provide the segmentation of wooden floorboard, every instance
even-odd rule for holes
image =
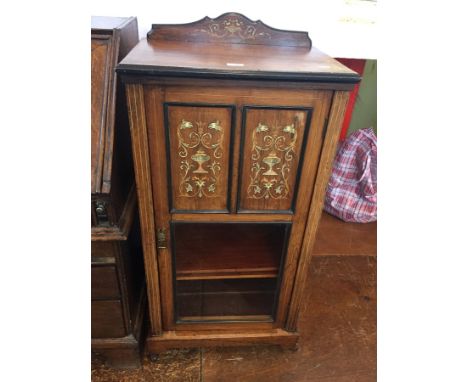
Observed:
[[[364,382],[376,381],[376,259],[372,257],[349,257],[318,257],[313,260],[303,311],[299,323],[300,338],[298,351],[285,351],[274,346],[264,347],[205,349],[203,359],[203,382],[237,381],[274,382],[324,381],[347,382],[355,381]]]
[[[220,382],[224,381],[263,382],[313,381],[326,382],[372,382],[376,380],[376,256],[318,256],[312,261],[303,312],[299,322],[299,330],[301,334],[298,351],[283,350],[275,346],[264,346],[233,348],[222,348],[181,350],[162,353],[158,361],[153,363],[145,358],[142,368],[137,370],[116,371],[97,365],[92,370],[92,380],[96,382],[106,381],[187,381]]]
[[[325,212],[323,212],[317,231],[313,252],[313,256],[343,255],[354,256],[354,255],[373,256],[377,256],[377,222],[365,223],[355,223],[345,222]]]

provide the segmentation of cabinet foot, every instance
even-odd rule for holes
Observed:
[[[148,359],[152,362],[157,362],[159,358],[157,353],[150,352],[149,354],[148,352]]]
[[[139,368],[141,364],[139,351],[137,347],[125,349],[126,348],[106,349],[101,349],[92,352],[92,358],[95,362],[99,363],[103,363],[111,368],[120,369],[130,369]]]

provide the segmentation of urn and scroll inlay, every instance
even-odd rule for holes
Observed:
[[[232,111],[230,106],[187,104],[166,104],[166,124],[170,162],[172,209],[178,211],[206,210],[215,212],[228,210],[230,149],[229,148],[230,142]]]
[[[183,119],[178,129],[178,144],[182,179],[179,188],[179,196],[186,197],[213,197],[217,196],[217,185],[219,176],[221,171],[220,160],[223,154],[221,146],[223,139],[223,130],[218,120],[207,124],[200,121],[195,122],[197,129],[186,133],[181,132],[186,129],[193,129],[193,124],[184,120]],[[190,156],[191,162],[188,159],[189,150],[197,150],[194,154]],[[206,163],[206,169],[202,166]],[[211,152],[211,156],[206,152]]]
[[[275,211],[279,213],[292,213],[295,207],[296,185],[301,168],[301,155],[303,151],[303,145],[306,140],[313,109],[301,108],[296,109],[277,107],[246,107],[244,111],[243,142],[244,146],[241,184],[239,196],[239,212],[250,211]]]

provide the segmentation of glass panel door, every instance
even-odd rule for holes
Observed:
[[[175,272],[175,309],[177,322],[248,321],[274,321],[283,257],[287,247],[290,223],[185,223],[178,222],[172,224]]]

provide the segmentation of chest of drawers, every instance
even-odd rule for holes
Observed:
[[[358,75],[311,46],[307,33],[277,30],[235,13],[228,13],[213,19],[207,18],[185,25],[154,25],[148,34],[116,68],[125,83],[131,124],[131,130],[149,302],[150,332],[147,342],[148,350],[154,353],[173,347],[212,346],[267,343],[294,347],[298,338],[296,327],[311,250],[322,209],[323,199],[350,90],[359,79]]]
[[[91,31],[91,215],[91,322],[92,352],[94,357],[103,359],[107,364],[117,367],[132,367],[140,365],[140,346],[143,341],[142,328],[145,309],[144,274],[140,240],[128,118],[123,84],[119,83],[115,71],[116,63],[123,58],[138,41],[137,18],[93,17]]]

